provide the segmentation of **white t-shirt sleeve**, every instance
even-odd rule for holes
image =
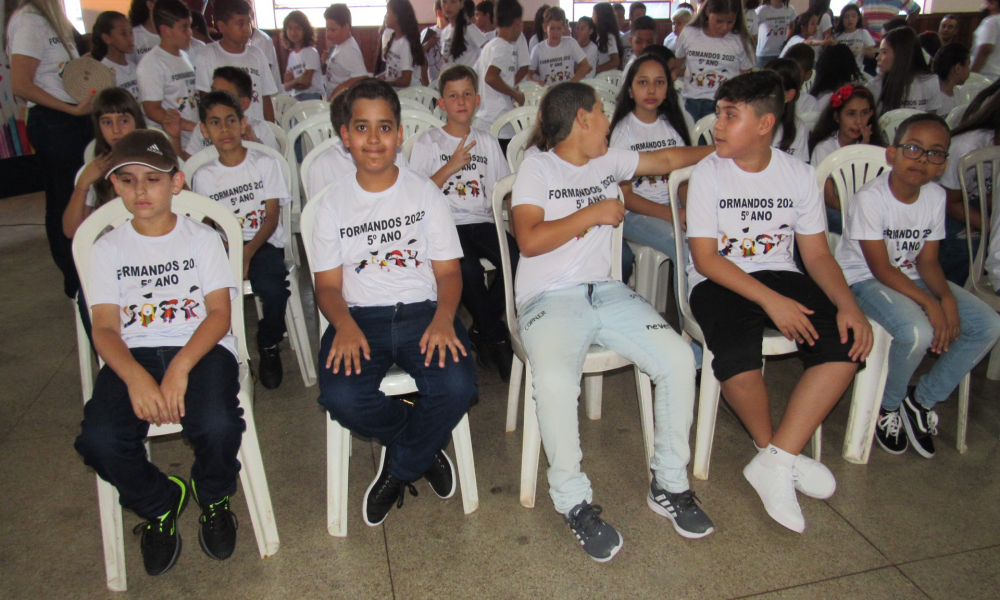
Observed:
[[[694,169],[689,180],[686,208],[687,214],[687,238],[708,238],[717,239],[719,235],[719,221],[716,206],[717,199],[712,184],[716,177],[708,163],[703,163]]]
[[[409,168],[413,171],[428,178],[429,178],[441,168],[440,152],[430,133],[430,129],[422,133],[414,143],[411,152]]]
[[[286,206],[291,200],[291,195],[285,182],[280,166],[275,158],[269,155],[262,155],[262,159],[258,165],[261,170],[262,179],[265,187],[264,194],[266,199],[279,199],[279,206]]]
[[[581,63],[586,59],[586,55],[583,50],[575,40],[570,40],[571,55],[577,66]],[[609,39],[609,51],[610,53],[613,42],[613,39]]]
[[[799,186],[799,196],[796,200],[796,219],[794,230],[796,234],[810,235],[825,232],[826,228],[825,209],[824,201],[821,195],[820,188],[815,182],[815,171],[811,166],[805,165],[809,172],[809,178],[797,182]]]
[[[399,72],[408,71],[415,72],[412,52],[408,40],[405,38],[396,41],[398,53],[400,57],[399,68]]]
[[[91,274],[87,291],[87,300],[90,307],[102,304],[108,304],[119,305],[121,293],[116,275],[117,265],[121,262],[116,259],[117,249],[107,243],[103,244],[97,243],[93,248],[91,259]]]
[[[156,55],[151,52],[146,55],[142,60],[137,71],[137,78],[140,97],[140,102],[160,102],[164,99],[165,83],[164,78],[167,70],[156,60]]]
[[[315,250],[313,258],[316,263],[313,270],[317,273],[334,269],[343,265],[341,242],[338,234],[340,226],[333,212],[329,207],[329,203],[334,201],[332,194],[328,193],[321,199],[316,201],[322,202],[315,214],[316,223],[313,232],[313,246]]]
[[[278,87],[273,76],[268,78],[267,74],[271,72],[270,66],[266,54],[261,50],[252,46],[248,46],[246,51],[251,52],[253,48],[258,54],[261,71],[260,81],[261,89],[261,97],[272,96],[278,93]],[[211,81],[209,81],[209,88],[210,90]],[[196,68],[196,78],[198,73]]]
[[[640,152],[616,148],[609,148],[607,156],[614,159],[614,166],[616,178],[619,183],[626,182],[632,178],[638,166],[640,156]]]
[[[885,217],[882,210],[881,198],[877,198],[876,188],[869,188],[858,193],[854,201],[855,205],[851,211],[849,228],[851,240],[883,240],[886,226]]]
[[[534,166],[534,162],[526,159],[522,163],[512,189],[511,207],[515,207],[524,204],[534,205],[544,209],[548,200],[543,194],[548,188],[548,184],[543,175],[543,168],[524,168]]]
[[[530,50],[529,66],[530,70],[534,71],[538,70],[540,61],[539,55],[538,44]]]
[[[213,79],[214,69],[211,59],[215,53],[213,48],[209,47],[203,51],[196,54],[195,61],[195,67],[196,89],[202,92],[210,92]]]
[[[461,258],[463,254],[456,227],[446,200],[438,190],[428,199],[425,226],[427,230],[428,256],[431,260],[448,260]]]
[[[310,46],[303,49],[302,53],[303,55],[303,61],[306,71],[311,70],[321,72],[321,64],[318,51],[315,47]]]
[[[200,263],[198,267],[200,276],[203,284],[204,296],[219,289],[230,288],[230,299],[234,298],[238,291],[221,236],[215,235],[205,236],[205,242],[199,254]]]

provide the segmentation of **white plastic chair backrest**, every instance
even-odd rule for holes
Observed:
[[[302,210],[300,221],[301,234],[302,240],[309,266],[309,272],[315,288],[315,272],[313,269],[313,265],[317,264],[314,255],[313,238],[316,212],[320,204],[319,200],[326,194],[327,190],[333,186],[335,182],[331,182],[325,186],[315,194],[309,197],[308,201]],[[326,330],[328,322],[323,313],[317,307],[319,330],[321,334]]]
[[[443,127],[446,123],[439,119],[432,114],[426,112],[413,110],[402,110],[401,116],[404,133],[404,141],[415,136],[423,131],[436,127]]]
[[[682,107],[683,112],[685,121],[688,129],[689,135],[693,130],[696,124],[693,118],[687,110]]]
[[[970,105],[966,104],[962,104],[953,108],[946,117],[946,121],[950,128],[954,129],[954,128],[958,127],[962,120],[963,115]]]
[[[691,138],[693,145],[710,145],[714,144],[714,137],[713,128],[717,118],[715,114],[710,114],[701,118],[695,125],[691,133]]]
[[[279,151],[283,154],[285,154],[287,150],[287,136],[284,130],[280,126],[275,123],[269,122],[265,122],[268,127],[274,136],[279,146]]]
[[[304,159],[299,169],[300,177],[302,184],[303,198],[308,199],[312,198],[318,190],[308,190],[308,174],[315,160],[330,148],[338,144],[343,143],[339,136],[333,136],[316,146],[306,154]]]
[[[298,102],[293,106],[289,107],[282,117],[280,124],[285,131],[289,131],[299,122],[313,115],[320,114],[325,114],[329,115],[330,108],[330,104],[324,100],[309,100]]]
[[[425,107],[428,112],[433,112],[437,105],[437,101],[440,96],[436,89],[423,86],[413,86],[398,91],[397,94],[400,99],[407,99],[415,101]]]
[[[429,114],[433,114],[432,110],[426,105],[418,101],[403,97],[399,97],[400,106],[402,110],[413,110],[425,112]]]
[[[979,206],[982,215],[979,246],[978,250],[973,256],[971,236],[967,236],[970,261],[970,276],[966,287],[979,295],[996,298],[995,291],[989,287],[989,282],[984,279],[984,263],[986,254],[990,251],[992,224],[989,203],[984,201],[989,193],[993,194],[992,210],[1000,210],[997,205],[996,194],[998,189],[1000,174],[1000,146],[991,146],[970,152],[959,160],[959,175],[966,218],[966,228],[970,229],[969,216],[971,208],[967,186],[966,175],[970,170],[974,170],[974,178],[980,199]],[[990,165],[991,173],[987,176],[986,165]],[[984,185],[988,179],[992,180],[988,185]],[[990,305],[996,307],[996,301]]]
[[[278,123],[281,123],[284,115],[288,109],[295,105],[298,101],[293,97],[287,94],[277,94],[272,97],[272,104],[275,118]]]
[[[616,104],[618,95],[617,94],[601,88],[595,88],[595,92],[605,106],[612,105]]]
[[[545,88],[536,82],[525,79],[518,83],[519,88],[522,92],[526,92],[530,90],[539,90],[544,92]]]
[[[524,106],[537,106],[539,105],[544,94],[544,89],[540,87],[536,88],[530,88],[521,90],[525,97],[525,101]]]
[[[516,173],[524,159],[524,154],[528,140],[531,136],[532,130],[530,127],[519,132],[512,138],[507,147],[507,159],[511,173]]]
[[[883,132],[886,140],[891,143],[898,127],[901,123],[911,116],[924,113],[922,111],[911,109],[896,109],[884,113],[878,120],[878,126]]]
[[[602,90],[609,93],[613,96],[617,96],[620,87],[613,84],[607,80],[599,76],[598,78],[581,80],[581,82],[590,86],[598,90]]]
[[[803,113],[796,115],[803,123],[806,127],[808,131],[812,131],[821,116],[821,111],[804,111]]]
[[[296,143],[302,138],[301,144],[303,155],[308,154],[311,149],[334,136],[333,126],[328,112],[320,114],[315,114],[297,123],[287,134],[287,147],[284,154],[289,163],[297,160],[295,152]]]
[[[411,156],[413,145],[414,147],[415,143],[419,136],[412,136],[405,140],[402,147],[402,151],[408,163]]]
[[[79,227],[74,235],[72,247],[74,257],[85,297],[91,297],[88,289],[91,278],[91,257],[93,245],[108,227],[116,228],[132,218],[120,196],[103,205],[88,217]],[[222,229],[228,239],[242,239],[242,229],[235,215],[226,207],[208,198],[183,189],[172,201],[172,212],[181,215],[186,215],[198,221],[208,217]],[[238,339],[237,345],[240,364],[247,360],[247,353],[242,294],[237,294],[231,303],[231,331]],[[243,273],[243,252],[229,252],[229,261],[234,280],[240,290]]]
[[[620,89],[624,74],[622,70],[616,69],[611,69],[598,75],[599,78],[605,80],[617,89]]]
[[[800,91],[800,95],[804,95],[809,93],[815,81],[815,69],[813,69],[810,79],[803,83]]]
[[[973,81],[970,73],[970,77],[965,84],[956,86],[953,92],[955,98],[956,104],[968,104],[983,90],[987,88],[990,84],[988,80],[980,81]]]
[[[96,140],[91,140],[85,148],[84,153],[84,165],[88,164],[93,161],[95,157],[96,147]]]
[[[490,132],[493,137],[498,137],[503,128],[508,124],[513,127],[515,134],[521,131],[531,128],[537,120],[538,110],[538,106],[523,106],[511,110],[501,115],[490,128]]]
[[[679,210],[679,202],[671,202],[672,221],[674,225],[675,238],[674,242],[677,259],[677,263],[675,267],[677,286],[677,301],[683,317],[684,329],[697,340],[703,341],[704,337],[691,311],[688,298],[686,267],[690,256],[688,252],[686,235],[682,226]],[[679,198],[679,187],[690,179],[694,166],[672,171],[668,180],[669,198]]]
[[[847,234],[849,205],[858,189],[887,171],[889,167],[885,157],[885,149],[877,146],[858,144],[837,149],[826,157],[816,169],[816,181],[822,194],[827,179],[832,178],[840,201],[843,226],[842,236]]]
[[[967,85],[971,84],[978,85],[982,84],[985,87],[990,85],[991,81],[986,77],[980,73],[970,72],[964,84],[962,85]]]

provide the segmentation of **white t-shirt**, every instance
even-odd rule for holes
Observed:
[[[827,156],[833,152],[841,148],[839,140],[839,136],[836,132],[828,138],[817,143],[812,152],[808,163],[814,167],[818,167]]]
[[[280,153],[281,149],[273,132],[266,122],[251,117],[247,117],[247,123],[252,129],[258,141]],[[202,135],[200,127],[196,126],[191,133],[189,143],[183,148],[187,153],[193,155],[206,148],[212,146],[212,141]]]
[[[846,45],[851,50],[855,57],[859,69],[862,68],[864,57],[864,49],[876,46],[874,40],[868,30],[860,28],[851,33],[844,32],[839,34],[835,34],[834,37],[837,42]]]
[[[906,204],[895,198],[889,187],[889,171],[860,188],[848,206],[844,227],[846,235],[842,236],[836,249],[835,255],[849,285],[874,278],[861,249],[860,240],[884,240],[891,264],[912,280],[920,279],[916,264],[916,260],[926,241],[941,240],[945,238],[945,210],[946,198],[944,188],[932,182],[922,187],[917,201],[912,204]]]
[[[599,54],[596,43],[590,42],[585,46],[581,47],[590,65],[590,70],[586,78],[593,78],[596,73],[596,69],[598,65],[598,60]]]
[[[393,40],[385,59],[385,79],[388,81],[393,81],[401,77],[405,71],[411,71],[411,78],[409,87],[420,86],[420,69],[414,65],[412,54],[409,42],[405,36],[400,38]],[[385,30],[390,32],[393,30]]]
[[[739,168],[733,160],[720,158],[714,153],[705,158],[695,167],[690,180],[687,199],[688,238],[711,238],[717,241],[719,252],[747,273],[766,270],[777,271],[798,271],[793,258],[794,234],[815,234],[824,232],[826,227],[824,206],[812,167],[780,151],[772,151],[769,165],[760,173],[749,173]],[[692,260],[687,268],[691,290],[706,278],[697,272]]]
[[[825,37],[826,32],[833,28],[833,23],[829,13],[824,13],[819,20],[817,31],[810,39],[818,41],[822,41]]]
[[[544,210],[544,221],[553,221],[566,217],[587,206],[618,195],[617,183],[632,178],[639,161],[639,153],[611,147],[605,155],[591,160],[586,165],[576,166],[564,161],[554,152],[539,153],[525,159],[521,166],[513,188],[512,206],[528,204],[540,207]],[[611,264],[612,258],[610,238],[613,228],[605,224],[589,228],[553,251],[533,257],[521,256],[516,274],[515,287],[516,301],[519,309],[541,292],[563,289],[585,283],[611,281]]]
[[[806,112],[816,112],[821,110],[824,105],[820,105],[817,98],[808,93],[801,93],[796,103],[796,114],[800,115]]]
[[[467,22],[466,33],[472,40],[476,47],[480,49],[492,38],[478,29],[473,22]]]
[[[530,66],[530,50],[528,46],[528,43],[523,33],[519,37],[514,55],[517,59],[517,70]]]
[[[615,128],[611,135],[609,147],[633,151],[644,152],[673,147],[686,146],[682,136],[674,129],[666,119],[661,118],[652,124],[648,124],[638,119],[634,113],[629,113]],[[636,177],[631,181],[633,192],[651,201],[666,205],[670,205],[668,175],[649,175]]]
[[[129,92],[132,96],[138,100],[139,96],[138,87],[137,65],[133,63],[126,57],[126,65],[121,65],[110,60],[107,56],[100,62],[114,71],[116,80],[116,86],[124,89]]]
[[[809,163],[809,157],[808,143],[809,131],[804,123],[797,116],[795,120],[796,129],[796,133],[791,145],[785,152],[805,163]],[[777,148],[781,141],[783,133],[783,127],[779,124],[776,129],[771,146]]]
[[[810,93],[809,95],[815,98],[815,104],[816,108],[814,110],[820,111],[825,110],[829,102],[832,97],[833,93],[832,91],[828,91],[816,96]]]
[[[121,338],[129,348],[184,346],[207,316],[205,296],[216,290],[230,288],[230,301],[239,294],[220,236],[210,227],[180,214],[173,230],[166,235],[155,237],[144,236],[134,230],[131,220],[104,235],[95,243],[91,260],[92,269],[87,299],[91,307],[111,303],[120,307]],[[218,343],[238,357],[235,336],[227,334]]]
[[[207,46],[197,54],[196,75],[196,81],[197,89],[202,92],[210,92],[215,69],[224,66],[233,66],[249,74],[253,83],[253,98],[250,106],[246,114],[260,120],[264,120],[263,98],[279,93],[273,79],[268,75],[270,71],[266,57],[260,49],[249,44],[242,53],[238,54],[229,53],[221,47],[220,43],[216,42]]]
[[[40,60],[33,79],[33,83],[57,99],[73,105],[78,103],[65,90],[62,79],[63,69],[66,63],[80,57],[71,37],[68,41],[69,53],[56,33],[44,18],[33,8],[29,6],[16,11],[10,18],[7,31],[7,56],[17,54]],[[34,102],[28,102],[28,106],[35,106]]]
[[[598,50],[597,64],[591,63],[596,71],[596,66],[600,66],[610,61],[612,54],[619,54],[619,49],[617,43],[612,35],[608,35],[608,39],[607,52],[601,52]],[[622,58],[620,55],[620,64],[622,64]]]
[[[501,179],[510,174],[509,166],[497,140],[487,131],[473,127],[466,140],[467,144],[475,140],[476,144],[471,150],[472,160],[463,169],[448,179],[441,189],[449,206],[456,225],[475,223],[493,223],[492,196],[494,186]],[[415,172],[429,178],[450,160],[461,139],[451,136],[440,126],[422,132],[415,142],[411,154],[410,168]]]
[[[545,40],[545,36],[543,33],[543,38],[540,40],[536,35],[532,35],[528,41],[529,47],[529,53],[534,50],[534,49],[540,42]]]
[[[513,101],[510,97],[495,90],[486,81],[486,75],[489,67],[494,66],[500,70],[500,76],[504,83],[513,88],[518,67],[517,44],[513,44],[501,38],[495,38],[485,45],[480,54],[475,70],[479,76],[479,93],[481,97],[481,104],[476,113],[477,125],[488,130],[499,116],[513,109]],[[501,131],[500,138],[509,139],[514,136],[513,127],[507,126]]]
[[[665,37],[663,44],[664,46],[672,51],[675,51],[678,38],[675,32],[672,32]]]
[[[578,65],[586,59],[586,55],[574,39],[563,37],[556,47],[550,46],[547,40],[543,43],[537,45],[531,52],[530,69],[538,73],[539,78],[543,79],[544,85],[550,85],[571,80],[574,76]]]
[[[748,30],[751,36],[755,36],[758,35],[758,19],[756,9],[745,9],[744,13],[747,24]]]
[[[311,164],[309,170],[302,175],[304,187],[308,198],[318,193],[327,185],[339,179],[349,173],[355,173],[357,169],[353,157],[342,142],[331,146],[318,155]],[[396,156],[394,163],[398,168],[407,167],[408,163],[401,149],[397,149]]]
[[[223,166],[217,157],[198,169],[193,176],[192,190],[197,193],[209,197],[230,209],[240,221],[245,242],[253,239],[266,219],[266,200],[277,199],[280,206],[285,206],[292,200],[277,159],[258,150],[250,148],[242,163],[233,167]],[[286,238],[280,218],[277,228],[267,242],[274,246],[283,249]]]
[[[945,172],[939,180],[940,185],[946,188],[954,190],[961,190],[959,163],[963,157],[973,151],[993,145],[994,132],[987,129],[981,129],[963,133],[952,138],[949,149],[949,155]],[[968,194],[971,206],[980,206],[980,197],[975,168],[970,168],[964,175]],[[992,164],[988,162],[984,164],[983,175],[986,180],[988,195],[992,194]],[[995,207],[993,213],[1000,212]]]
[[[993,45],[994,49],[988,57],[981,70],[981,74],[993,80],[997,79],[1000,75],[1000,54],[997,47],[1000,46],[1000,15],[994,15],[984,19],[977,28],[974,33],[973,47],[971,53],[972,59],[974,60],[981,45]]]
[[[324,89],[322,74],[322,68],[318,52],[315,47],[309,46],[297,52],[290,51],[288,55],[287,66],[287,70],[292,72],[293,77],[297,78],[303,75],[306,71],[313,70],[313,76],[310,87],[303,90],[292,90],[288,92],[291,96],[296,97],[302,94],[318,94],[323,95]]]
[[[489,42],[497,37],[497,32],[494,28],[494,30],[487,32],[480,32],[484,35],[483,36],[486,41],[484,44]]]
[[[263,54],[267,63],[268,69],[271,73],[272,77],[272,82],[276,89],[280,89],[282,85],[281,73],[279,73],[279,65],[276,51],[273,39],[266,33],[255,27],[248,44],[260,50]]]
[[[135,64],[139,64],[148,52],[160,45],[161,40],[158,33],[153,33],[147,30],[144,25],[133,26],[135,45],[135,52],[130,56]]]
[[[464,39],[466,44],[466,49],[457,59],[452,57],[451,52],[451,46],[455,31],[455,27],[449,23],[439,34],[439,42],[442,59],[442,64],[441,71],[453,65],[458,64],[474,67],[479,57],[481,47],[477,42],[479,38],[474,35],[473,31],[478,31],[473,24],[466,24]]]
[[[196,64],[198,53],[209,45],[199,40],[191,37],[190,41],[189,48],[183,51],[187,53],[188,57],[192,64]]]
[[[942,91],[941,98],[941,106],[938,112],[941,116],[947,117],[950,113],[956,106],[956,100],[955,96],[949,96]]]
[[[788,37],[788,29],[797,16],[795,9],[789,5],[779,8],[775,8],[768,3],[759,7],[756,12],[758,19],[757,30],[758,40],[756,52],[758,56],[778,56]]]
[[[748,55],[740,37],[732,32],[721,38],[711,38],[699,28],[688,26],[681,32],[676,48],[677,59],[684,59],[685,71],[682,95],[685,99],[714,99],[718,87],[727,80],[739,75],[741,71],[750,70],[755,65]]]
[[[461,258],[463,254],[454,223],[443,195],[430,180],[405,168],[400,168],[396,183],[381,193],[364,192],[353,175],[343,177],[318,200],[320,204],[315,214],[316,225],[313,233],[315,273],[343,266],[343,297],[349,306],[389,306],[398,303],[413,303],[437,299],[437,287],[431,261]]]
[[[422,31],[420,37],[421,45],[425,42],[429,32],[433,32],[438,38],[438,43],[432,45],[425,52],[425,56],[428,66],[428,79],[432,82],[437,80],[442,69],[442,58],[440,48],[440,34],[441,30],[435,26],[431,26]],[[384,29],[380,47],[384,49],[390,36],[394,32],[390,29]]]
[[[368,71],[360,47],[354,38],[350,37],[343,43],[334,47],[327,61],[327,68],[325,82],[325,95],[327,99],[339,85],[350,79],[366,76]]]
[[[931,74],[927,75],[917,75],[914,79],[904,95],[902,103],[898,108],[914,109],[929,112],[937,112],[941,109],[943,95],[940,89],[940,82],[936,75]],[[882,90],[884,76],[880,75],[871,81],[866,86],[878,101]]]
[[[806,41],[805,38],[800,35],[792,35],[784,45],[778,57],[784,57],[790,48],[795,45]]]
[[[138,86],[141,102],[159,102],[164,109],[177,109],[182,118],[197,123],[199,119],[198,112],[198,97],[195,85],[196,80],[195,71],[186,54],[182,50],[177,57],[158,46],[147,53],[138,66]],[[190,140],[191,132],[182,131],[182,145],[186,147]]]

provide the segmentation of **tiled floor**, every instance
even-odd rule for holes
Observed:
[[[603,419],[581,422],[585,466],[608,519],[622,531],[627,543],[617,558],[605,565],[588,560],[551,506],[541,471],[536,509],[524,509],[518,502],[521,433],[503,433],[507,388],[493,372],[480,372],[481,402],[470,413],[481,504],[478,512],[464,516],[460,498],[440,502],[425,485],[379,528],[365,527],[360,517],[361,495],[373,475],[377,445],[362,439],[353,440],[348,538],[331,538],[325,529],[325,420],[315,400],[316,388],[304,389],[292,355],[285,345],[285,383],[275,392],[256,388],[257,425],[281,539],[280,552],[265,560],[259,559],[242,493],[234,499],[242,534],[234,558],[220,563],[207,558],[198,548],[196,511],[185,512],[180,523],[186,546],[175,569],[158,579],[145,576],[131,528],[139,519],[125,513],[129,596],[148,598],[783,598],[879,598],[994,599],[1000,597],[1000,407],[1000,383],[985,380],[983,364],[974,372],[968,455],[955,452],[955,400],[942,406],[938,457],[928,462],[912,452],[895,458],[875,448],[868,466],[849,465],[839,457],[849,405],[843,400],[825,424],[824,459],[838,478],[839,490],[830,501],[801,500],[808,525],[802,536],[787,531],[768,518],[741,472],[753,449],[737,421],[723,412],[716,432],[711,479],[692,483],[716,524],[716,533],[702,540],[684,540],[645,506],[646,479],[632,373],[618,372],[605,379]],[[71,447],[82,413],[72,310],[47,249],[41,222],[43,209],[37,195],[0,201],[0,337],[0,454],[0,597],[13,599],[125,597],[106,591],[94,476]],[[779,410],[802,368],[795,358],[770,362],[766,376]],[[187,476],[192,454],[182,440],[153,443],[154,460],[167,471]]]

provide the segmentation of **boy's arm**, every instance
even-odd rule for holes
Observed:
[[[169,416],[173,423],[180,423],[180,418],[186,415],[184,402],[188,381],[188,374],[207,353],[213,349],[231,329],[231,305],[230,300],[231,288],[225,287],[213,291],[205,295],[206,318],[202,321],[188,341],[172,360],[159,387],[164,398]]]
[[[394,80],[386,80],[390,85],[397,88],[404,88],[409,87],[411,81],[413,76],[412,70],[406,70],[401,73],[400,77]]]
[[[500,93],[510,97],[519,105],[524,104],[524,94],[518,90],[510,87],[505,83],[500,75],[500,68],[494,65],[490,65],[485,76],[485,83]]]
[[[110,167],[111,163],[111,154],[96,157],[86,166],[76,182],[68,204],[62,216],[63,232],[66,237],[72,239],[83,220],[94,210],[85,204],[91,187],[101,179]]]
[[[521,66],[517,71],[515,75],[515,85],[519,84],[528,74],[529,70],[528,66]]]
[[[263,104],[264,120],[271,122],[275,122],[275,118],[271,95],[266,95],[268,96],[264,96],[262,104]]]
[[[823,188],[823,192],[824,204],[828,207],[840,211],[841,209],[840,200],[837,194],[835,185],[832,179],[828,178],[825,182]]]
[[[938,353],[947,351],[949,343],[957,338],[961,331],[961,323],[956,299],[943,273],[938,256],[940,240],[927,240],[924,244],[916,260],[917,270],[923,282],[938,300],[947,321],[947,332],[942,332],[939,337],[939,329],[935,328],[935,339],[932,345],[932,350]],[[940,336],[942,344],[938,344]]]
[[[455,362],[459,362],[459,351],[462,356],[467,356],[467,351],[457,337],[454,328],[454,320],[462,289],[462,279],[458,258],[445,260],[432,260],[431,263],[437,285],[437,308],[431,323],[425,331],[420,341],[420,351],[425,354],[425,367],[430,366],[436,349],[438,356],[438,367],[444,368],[446,355],[449,348]]]
[[[682,168],[696,164],[705,157],[715,151],[715,145],[709,146],[697,146],[668,148],[647,152],[640,152],[638,164],[635,170],[634,176],[651,175],[663,175]]]
[[[244,243],[244,279],[248,279],[248,272],[250,260],[259,248],[270,239],[276,230],[280,219],[280,205],[279,200],[275,198],[265,200],[265,217],[261,226],[251,240]]]
[[[349,308],[343,296],[343,265],[332,269],[315,273],[315,297],[318,308],[336,331],[324,368],[332,369],[333,373],[338,373],[342,362],[348,377],[353,373],[361,374],[361,354],[366,360],[370,360],[370,348],[365,336],[350,314]]]
[[[670,207],[647,199],[634,192],[630,181],[621,184],[624,200],[624,205],[627,210],[639,214],[659,218],[668,222],[672,222],[672,213]]]
[[[620,58],[618,53],[611,53],[609,62],[597,66],[596,73],[601,73],[610,70],[619,68],[621,63]]]
[[[585,57],[581,62],[577,64],[575,73],[574,74],[570,81],[573,82],[578,82],[585,78],[589,72],[590,68],[589,62]]]
[[[544,221],[545,212],[542,207],[530,204],[521,204],[513,207],[511,212],[513,229],[521,254],[527,257],[537,256],[555,250],[591,227],[601,225],[618,226],[624,218],[625,207],[615,196],[583,208],[565,217],[551,221]]]

